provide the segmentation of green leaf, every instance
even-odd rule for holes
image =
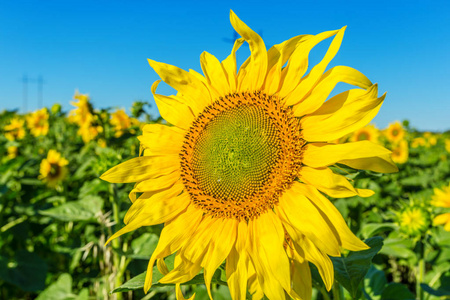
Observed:
[[[156,234],[148,233],[144,233],[139,237],[133,240],[131,244],[131,248],[133,249],[133,253],[129,256],[136,259],[146,259],[148,260],[153,252],[155,250],[159,240],[159,238]]]
[[[103,199],[97,196],[87,196],[80,200],[68,202],[56,207],[43,211],[39,211],[40,214],[52,217],[62,221],[96,221],[96,216],[100,213],[103,206]]]
[[[91,195],[95,195],[102,191],[107,193],[108,189],[108,183],[105,181],[98,179],[100,178],[93,179],[95,180],[85,182],[81,188],[79,192],[79,198],[83,198],[88,196]]]
[[[431,288],[428,284],[421,283],[423,284],[420,284],[421,288],[426,292],[432,295],[437,296],[450,296],[450,290],[448,289],[435,289]]]
[[[409,240],[401,238],[387,238],[386,240],[385,238],[383,249],[379,253],[383,254],[400,258],[408,259],[413,258],[415,257],[415,253],[411,250],[413,247],[414,242],[411,240]]]
[[[47,265],[45,261],[40,258],[37,254],[30,252],[18,251],[14,259],[10,259],[0,256],[0,279],[17,286],[24,291],[34,292],[43,289],[45,286],[45,280],[47,272]]]
[[[59,276],[58,280],[45,289],[44,291],[40,293],[36,300],[58,300],[75,299],[75,295],[71,294],[72,288],[72,278],[69,274],[65,273]]]
[[[396,228],[398,227],[396,224],[392,223],[371,223],[363,226],[361,230],[361,234],[364,238],[368,238],[372,236],[373,236],[381,231],[391,230]]]
[[[379,299],[380,299],[382,293],[384,289],[387,284],[387,280],[385,275],[383,271],[376,268],[372,265],[369,270],[365,277],[364,282],[365,292],[369,295],[372,300]]]
[[[372,258],[379,252],[383,245],[383,239],[380,237],[374,237],[366,240],[365,242],[371,249],[354,252],[350,252],[346,257],[331,257],[334,267],[336,280],[345,288],[346,288],[354,299],[359,291],[359,286],[371,265]]]
[[[398,283],[389,283],[383,291],[381,298],[383,300],[390,300],[394,299],[399,300],[414,300],[415,298],[414,294],[410,292],[406,286],[402,284]]]

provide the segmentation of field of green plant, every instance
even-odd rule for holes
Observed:
[[[119,109],[100,109],[92,107],[88,95],[75,93],[72,112],[63,112],[58,104],[24,115],[9,110],[0,113],[0,250],[0,299],[175,299],[175,286],[157,283],[162,276],[155,265],[152,289],[145,295],[143,291],[144,277],[150,255],[156,247],[163,225],[144,227],[115,239],[105,247],[106,240],[124,226],[123,218],[131,203],[128,196],[134,184],[111,184],[99,179],[100,175],[115,165],[140,154],[139,137],[143,124],[162,122],[146,113],[147,103],[137,102],[130,108],[131,116]],[[376,194],[366,198],[356,197],[332,200],[353,232],[370,246],[369,250],[342,253],[342,257],[332,257],[335,273],[335,283],[331,291],[326,290],[317,270],[311,265],[313,281],[313,299],[437,299],[450,298],[450,133],[419,132],[406,121],[394,123],[384,129],[368,126],[336,142],[369,140],[379,143],[392,150],[392,158],[398,165],[399,173],[382,174],[356,170],[340,165],[334,166],[334,171],[344,175],[357,187],[372,189]],[[196,294],[196,299],[209,299],[201,273],[181,287],[186,295]],[[213,299],[230,299],[223,266],[213,276]],[[165,260],[169,270],[173,265],[173,256]]]

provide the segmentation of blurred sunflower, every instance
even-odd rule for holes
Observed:
[[[25,135],[25,130],[24,125],[25,121],[16,117],[12,119],[11,118],[10,124],[4,126],[4,129],[5,133],[4,134],[7,139],[12,141],[17,140],[23,139]]]
[[[30,130],[31,134],[35,136],[35,137],[48,135],[47,134],[49,129],[49,124],[48,122],[49,116],[48,112],[46,108],[42,108],[42,109],[36,111],[27,116],[26,117],[28,127]]]
[[[82,137],[82,140],[86,143],[96,138],[99,134],[103,132],[103,127],[99,125],[96,125],[92,123],[84,123],[86,124],[81,125],[77,133]]]
[[[92,121],[93,116],[91,112],[92,111],[92,107],[90,103],[90,99],[88,95],[86,94],[80,94],[77,90],[73,98],[78,101],[72,101],[71,104],[76,107],[76,108],[69,112],[69,121],[70,121],[77,124],[81,126]]]
[[[406,208],[398,214],[398,222],[400,229],[400,231],[410,236],[418,238],[427,230],[430,223],[428,213],[420,207],[416,207],[408,207]]]
[[[126,113],[124,109],[120,109],[111,114],[111,119],[110,123],[114,126],[115,133],[115,137],[119,137],[123,135],[123,133],[131,127],[137,124],[137,120],[133,118],[130,118]],[[134,129],[131,133],[135,133]]]
[[[445,142],[445,148],[447,152],[450,152],[450,139],[446,139]]]
[[[7,148],[7,153],[8,153],[7,155],[8,159],[13,159],[17,157],[18,155],[18,147],[16,146],[10,146],[8,147]]]
[[[416,137],[418,138],[414,138],[411,144],[412,149],[413,148],[416,148],[420,146],[425,146],[427,144],[425,139],[422,137]]]
[[[444,187],[441,189],[435,188],[434,190],[434,194],[432,197],[431,204],[437,207],[450,208],[450,185],[446,187]],[[433,223],[434,225],[438,225],[445,224],[443,228],[447,231],[450,231],[450,213],[446,213],[438,215],[434,218]]]
[[[405,140],[401,140],[401,141],[393,146],[392,153],[392,159],[395,163],[402,164],[406,163],[408,159],[409,155],[409,149],[408,144]]]
[[[333,173],[329,166],[339,163],[358,169],[365,169],[377,172],[394,172],[398,170],[390,158],[390,151],[369,141],[340,144],[327,143],[367,125],[378,111],[385,97],[377,97],[378,89],[362,73],[350,67],[338,66],[324,72],[340,47],[345,28],[312,35],[301,35],[274,46],[267,51],[262,38],[231,12],[231,24],[242,37],[237,39],[230,55],[222,62],[207,52],[202,53],[200,60],[204,76],[192,70],[188,72],[171,65],[149,60],[151,66],[165,82],[178,91],[177,96],[165,96],[155,93],[160,80],[153,83],[152,92],[161,114],[172,126],[157,124],[146,125],[140,138],[143,156],[131,159],[105,172],[101,178],[110,182],[138,182],[130,194],[132,204],[124,219],[126,226],[114,234],[108,241],[140,227],[165,223],[159,242],[149,261],[144,290],[148,291],[152,284],[152,269],[156,261],[159,269],[165,275],[159,282],[176,284],[178,298],[183,298],[178,285],[191,279],[202,269],[210,298],[210,285],[214,272],[225,259],[227,282],[233,299],[245,299],[248,289],[255,298],[284,299],[287,294],[295,299],[310,299],[312,286],[308,261],[316,265],[328,291],[334,282],[333,266],[329,256],[340,256],[341,249],[360,250],[369,248],[353,234],[336,208],[321,192],[333,197],[370,196],[373,191],[354,188],[346,177]],[[306,75],[309,51],[317,44],[333,35],[333,39],[325,57]],[[251,55],[237,72],[235,53],[245,40],[249,44]],[[324,102],[338,82],[345,82],[360,87],[339,94]],[[168,272],[163,259],[176,251],[175,268]]]
[[[385,135],[388,139],[390,141],[394,143],[400,142],[404,138],[405,134],[405,131],[402,125],[397,121],[397,122],[390,124],[388,127],[385,131]]]
[[[68,165],[68,161],[62,157],[60,153],[55,150],[49,150],[47,157],[41,161],[40,168],[40,174],[39,179],[43,180],[50,187],[54,187],[66,177],[68,171],[66,166]]]
[[[367,140],[376,143],[378,143],[379,131],[374,125],[369,125],[367,126],[359,129],[354,132],[351,138],[351,142],[352,140],[353,142]]]

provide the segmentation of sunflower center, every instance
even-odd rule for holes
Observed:
[[[193,150],[192,165],[194,174],[198,181],[199,187],[214,197],[226,199],[243,199],[260,191],[269,178],[269,174],[279,158],[280,152],[280,141],[276,134],[277,128],[265,113],[263,109],[255,105],[243,105],[222,112],[209,122],[200,134]]]
[[[248,220],[275,206],[281,194],[295,179],[301,166],[302,148],[305,143],[301,136],[300,127],[290,108],[283,106],[276,96],[268,96],[260,92],[227,95],[207,106],[194,122],[186,136],[180,156],[183,182],[194,204],[213,216]]]
[[[59,176],[61,169],[59,165],[60,164],[54,163],[50,163],[50,171],[48,175],[48,177],[53,178],[57,178]]]

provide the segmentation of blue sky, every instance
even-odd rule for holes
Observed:
[[[278,43],[298,34],[314,34],[348,25],[341,48],[331,65],[348,65],[359,70],[379,85],[380,94],[387,90],[387,98],[374,122],[381,129],[396,120],[409,119],[413,127],[423,130],[441,131],[450,129],[450,42],[447,35],[450,30],[450,1],[227,1],[216,3],[211,1],[116,1],[0,1],[0,109],[22,109],[23,90],[22,77],[26,74],[31,80],[43,75],[44,83],[43,89],[44,107],[59,101],[67,111],[71,109],[70,102],[76,89],[91,96],[95,107],[115,107],[128,109],[135,100],[151,101],[153,114],[158,115],[149,87],[159,77],[147,64],[147,58],[201,71],[199,57],[203,51],[208,51],[222,60],[229,54],[232,45],[224,39],[233,37],[233,30],[229,22],[229,10],[233,9],[237,15],[253,29],[261,34],[268,46]],[[28,86],[28,110],[37,110],[37,84],[31,81]],[[312,63],[319,61],[329,43],[324,41],[311,55]],[[240,62],[249,52],[244,48],[239,55]],[[171,93],[169,88],[162,88],[159,92]],[[339,85],[337,91],[348,87]]]

